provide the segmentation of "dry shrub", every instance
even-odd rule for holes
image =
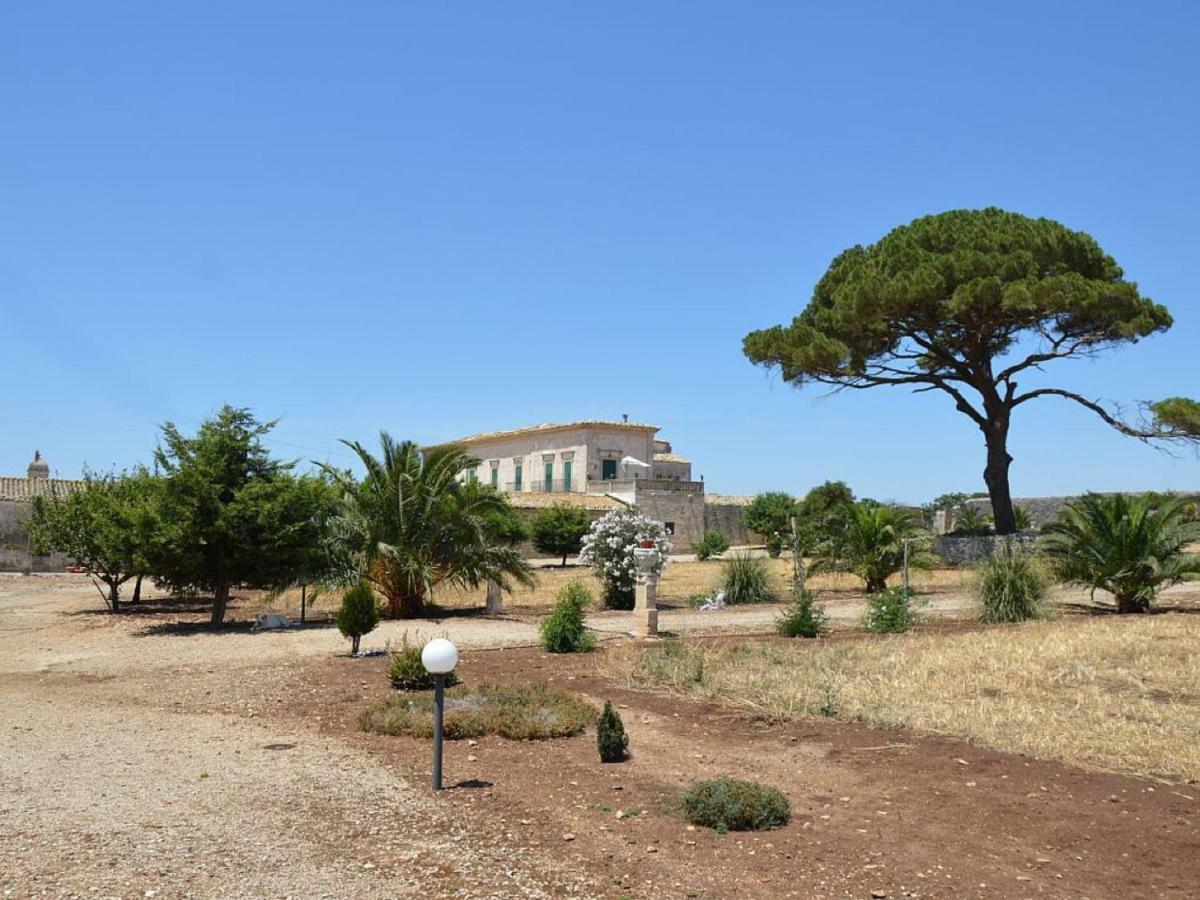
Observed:
[[[578,735],[595,722],[597,713],[591,706],[574,694],[543,682],[506,686],[491,685],[451,690],[446,693],[444,724],[444,734],[447,739],[474,738],[489,734],[496,734],[512,740],[537,740]],[[400,694],[385,697],[364,711],[360,718],[360,728],[371,732],[427,738],[432,736],[433,697],[428,694],[415,697]]]
[[[1038,621],[962,634],[919,634],[805,645],[778,642],[708,643],[669,642],[651,649],[629,647],[608,655],[606,665],[636,684],[650,685],[779,718],[830,715],[883,727],[901,726],[923,732],[963,737],[993,747],[1093,768],[1192,781],[1200,779],[1200,655],[1193,651],[1200,637],[1200,616],[1169,614],[1131,620]]]

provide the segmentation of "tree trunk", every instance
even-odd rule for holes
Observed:
[[[564,554],[562,558],[561,567],[565,568],[567,564],[567,560],[568,554]]]
[[[211,625],[214,627],[222,625],[224,618],[229,595],[230,586],[227,579],[222,578],[218,580],[214,594],[214,599],[211,620]]]
[[[425,599],[423,595],[407,593],[387,595],[388,607],[388,617],[393,618],[410,619],[419,617],[424,609]]]
[[[881,579],[869,577],[866,581],[865,593],[872,594],[879,592],[886,589],[886,579]]]
[[[352,635],[351,638],[352,643],[351,654],[352,656],[358,653],[360,644],[361,636],[357,635]]]
[[[984,472],[984,479],[988,489],[995,531],[999,535],[1007,535],[1016,532],[1015,514],[1009,484],[1009,468],[1013,458],[1007,453],[1007,423],[991,426],[984,432],[987,449],[987,463]]]
[[[108,594],[108,599],[110,611],[114,613],[119,612],[119,586],[120,582],[115,578],[105,579],[109,589]]]
[[[136,604],[140,602],[140,597],[143,579],[144,575],[140,574],[136,576],[136,578],[134,591],[131,599],[131,603]]]
[[[1117,596],[1117,608],[1118,614],[1149,613],[1149,602],[1135,595],[1136,596]]]

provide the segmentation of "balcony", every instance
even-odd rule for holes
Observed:
[[[679,481],[660,479],[638,478],[640,479],[610,479],[588,481],[587,486],[587,493],[616,493],[661,492],[697,494],[704,494],[704,481]]]
[[[569,482],[561,479],[535,479],[527,481],[506,483],[505,490],[509,492],[556,493],[568,493],[581,490],[578,482],[573,479]]]

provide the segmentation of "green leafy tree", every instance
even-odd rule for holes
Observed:
[[[775,535],[783,535],[789,532],[789,519],[796,513],[797,503],[796,499],[786,492],[771,491],[757,494],[745,508],[742,513],[742,520],[745,527],[751,531],[769,538]]]
[[[134,473],[118,476],[87,473],[80,488],[63,496],[49,495],[35,498],[29,523],[31,541],[38,552],[63,552],[85,567],[107,589],[100,591],[111,612],[119,612],[121,587],[132,578],[140,579],[148,570],[148,558],[155,536],[155,501],[159,482],[142,469]]]
[[[386,598],[388,616],[406,618],[419,616],[431,591],[441,583],[474,589],[492,579],[508,590],[514,581],[530,586],[534,581],[530,567],[508,540],[512,536],[503,525],[510,507],[500,493],[460,483],[460,474],[477,466],[479,462],[455,444],[422,452],[412,441],[398,442],[382,431],[378,458],[357,442],[342,441],[357,454],[367,473],[360,482],[348,473],[324,467],[339,489],[339,508],[331,523],[335,542],[359,572]]]
[[[1067,399],[1091,411],[1121,433],[1145,440],[1196,440],[1200,423],[1200,405],[1183,397],[1145,406],[1142,422],[1134,424],[1100,402],[1063,388],[1044,386],[1021,391],[1018,379],[1057,360],[1092,356],[1168,329],[1173,321],[1166,308],[1145,297],[1089,234],[1071,230],[1056,222],[993,209],[952,211],[922,218],[893,230],[875,244],[850,248],[837,256],[816,286],[808,306],[789,324],[749,333],[744,340],[744,352],[753,363],[781,369],[784,380],[798,387],[814,383],[845,389],[897,386],[944,393],[982,431],[987,458],[984,474],[999,534],[1012,533],[1016,527],[1009,484],[1008,434],[1016,408],[1043,396]]]
[[[380,619],[378,604],[375,594],[369,583],[362,580],[345,592],[339,609],[336,615],[336,625],[341,634],[351,641],[351,655],[358,654],[361,638],[375,629]]]
[[[215,627],[223,622],[231,588],[235,585],[273,589],[293,584],[324,537],[321,531],[330,492],[319,478],[294,476],[292,463],[273,459],[260,440],[275,424],[259,422],[249,410],[226,406],[201,425],[194,436],[186,436],[170,422],[162,427],[162,441],[154,456],[163,477],[159,498],[160,523],[150,565],[158,581],[177,590],[213,592],[212,623]]]
[[[538,512],[532,521],[532,537],[535,548],[541,552],[554,556],[561,556],[561,566],[566,566],[568,556],[580,553],[583,539],[591,526],[592,518],[583,507],[566,503],[558,503]]]
[[[864,580],[868,595],[885,589],[887,578],[902,570],[906,540],[910,568],[929,568],[932,563],[927,534],[919,525],[912,511],[900,507],[878,504],[871,501],[862,501],[843,508],[843,513],[836,521],[833,532],[818,548],[811,571],[840,571],[851,572]]]
[[[844,481],[827,481],[811,489],[797,505],[796,512],[797,539],[802,553],[806,552],[828,533],[832,522],[839,516],[844,508],[855,501],[854,491]]]
[[[1194,520],[1184,498],[1149,494],[1139,496],[1086,494],[1067,505],[1057,521],[1046,526],[1039,546],[1063,581],[1113,593],[1119,613],[1148,612],[1158,590],[1176,583],[1200,579],[1200,554],[1186,552],[1188,546],[1200,541],[1200,524]]]

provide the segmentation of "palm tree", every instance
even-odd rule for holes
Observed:
[[[933,559],[928,553],[928,535],[919,525],[911,511],[895,506],[880,504],[867,500],[845,506],[842,512],[830,522],[832,533],[819,547],[811,571],[850,571],[866,581],[866,593],[874,593],[884,589],[888,578],[903,568],[905,542],[909,542],[909,567],[928,569]]]
[[[339,512],[332,524],[334,540],[354,562],[355,568],[385,596],[390,617],[410,618],[419,616],[432,589],[442,583],[474,589],[492,579],[508,590],[514,581],[528,586],[535,581],[530,567],[496,525],[512,509],[500,493],[460,483],[461,472],[475,468],[480,462],[454,444],[422,452],[412,441],[396,442],[387,432],[380,432],[381,457],[377,458],[357,442],[342,441],[358,455],[367,472],[362,480],[328,466],[322,467],[335,480],[340,496]]]
[[[1147,612],[1157,591],[1164,586],[1200,578],[1200,555],[1185,553],[1186,546],[1200,540],[1200,522],[1195,521],[1186,501],[1178,497],[1146,494],[1140,496],[1086,494],[1066,506],[1057,522],[1047,525],[1040,546],[1063,581],[1089,587],[1093,594],[1100,588],[1114,594],[1119,613]]]

